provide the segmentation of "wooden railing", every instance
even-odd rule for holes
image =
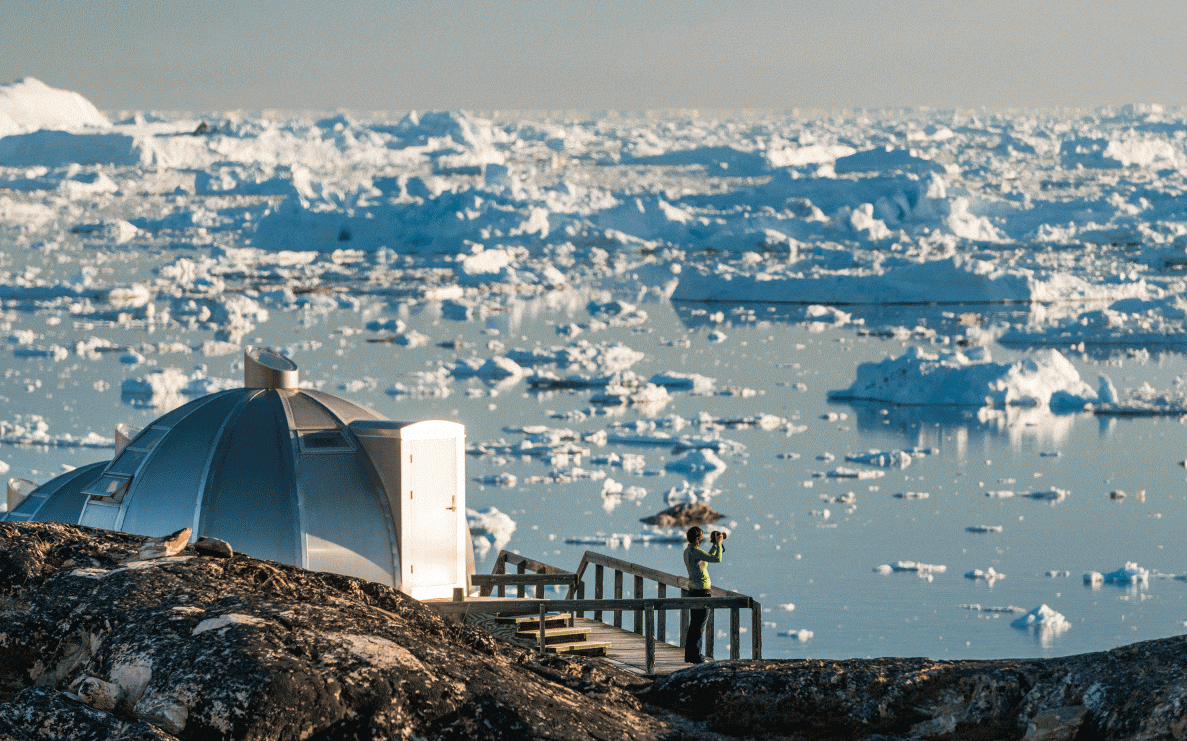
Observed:
[[[613,599],[623,600],[625,574],[633,578],[632,595],[635,599],[644,598],[645,585],[648,581],[655,582],[658,605],[655,626],[656,638],[661,641],[667,641],[666,600],[668,587],[678,588],[683,599],[707,599],[708,612],[705,627],[705,656],[713,659],[715,634],[714,617],[716,609],[730,609],[730,647],[731,659],[740,659],[741,610],[749,608],[751,612],[751,654],[754,659],[761,659],[761,605],[749,596],[712,586],[709,598],[689,598],[689,579],[588,550],[584,555],[575,574],[580,585],[589,566],[594,565],[594,600],[602,600],[605,595],[605,570],[613,571]],[[683,645],[689,622],[689,607],[679,606],[681,610],[678,645]],[[633,614],[633,633],[642,634],[645,629],[645,616],[639,608]],[[622,628],[622,611],[615,610],[613,626]],[[593,609],[593,619],[601,621],[602,617],[600,610]],[[571,600],[575,595],[572,587],[567,597]]]
[[[490,575],[471,575],[471,585],[480,587],[480,596],[490,596],[493,588],[497,588],[499,597],[505,597],[507,586],[518,586],[518,597],[525,598],[525,586],[536,586],[536,599],[543,599],[546,585],[569,585],[569,597],[574,596],[574,590],[579,588],[580,577],[571,572],[503,550],[497,558]],[[517,575],[506,574],[506,570],[508,563],[517,567]],[[530,569],[534,574],[526,574]]]
[[[614,627],[623,628],[623,612],[633,613],[633,632],[645,637],[648,674],[653,670],[655,641],[667,642],[667,613],[671,610],[680,610],[680,629],[678,645],[683,645],[691,609],[708,609],[705,631],[705,656],[714,658],[714,614],[717,609],[728,609],[730,613],[730,659],[739,659],[741,650],[741,609],[751,610],[751,658],[762,658],[762,635],[761,604],[749,596],[717,587],[710,588],[710,597],[690,597],[688,579],[591,551],[585,553],[576,572],[570,572],[503,550],[495,562],[492,575],[472,575],[472,585],[480,587],[480,596],[489,598],[496,588],[500,597],[505,597],[507,587],[518,587],[519,599],[524,600],[526,587],[535,586],[536,608],[542,617],[546,611],[571,611],[579,617],[591,611],[595,620],[601,621],[604,612],[612,613]],[[523,601],[486,599],[481,602],[456,601],[452,603],[435,602],[433,608],[450,613],[523,611]],[[569,587],[565,599],[544,600],[544,588],[549,585]],[[591,564],[594,568],[594,599],[585,599],[584,575]],[[606,569],[613,571],[613,596],[606,596]],[[624,597],[624,579],[627,574],[633,578],[631,598]],[[648,582],[656,583],[656,596],[648,597],[644,594]],[[506,574],[508,564],[516,566],[518,573]],[[679,590],[679,596],[668,596],[668,587]],[[539,647],[544,647],[543,624],[542,620]]]

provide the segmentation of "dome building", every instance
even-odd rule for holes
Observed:
[[[387,584],[418,598],[449,597],[474,571],[472,547],[466,522],[463,425],[446,421],[392,422],[373,411],[336,396],[298,387],[298,368],[292,360],[260,347],[245,348],[244,388],[226,390],[194,400],[158,418],[142,430],[118,425],[114,459],[80,467],[39,486],[19,479],[9,481],[7,521],[44,521],[72,523],[155,537],[190,526],[194,539],[206,535],[228,541],[236,551],[317,571],[327,571]]]

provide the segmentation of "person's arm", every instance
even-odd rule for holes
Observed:
[[[691,557],[697,561],[702,561],[708,563],[721,563],[724,550],[722,543],[717,543],[712,546],[708,552],[696,547],[690,548]]]

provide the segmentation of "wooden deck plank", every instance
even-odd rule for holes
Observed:
[[[611,644],[604,659],[611,661],[627,670],[640,675],[645,674],[646,658],[645,636],[604,623],[584,618],[575,618],[575,626],[591,629],[587,639],[592,642],[607,642]],[[659,676],[667,675],[691,665],[684,662],[684,648],[656,640],[655,645],[655,658],[654,675]]]

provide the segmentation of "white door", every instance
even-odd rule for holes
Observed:
[[[403,493],[401,546],[404,575],[404,592],[418,598],[451,596],[453,586],[464,586],[464,581],[458,584],[459,562],[464,580],[464,552],[459,537],[459,518],[464,516],[464,508],[459,501],[458,490],[465,483],[459,480],[459,438],[439,439],[406,439],[402,440]]]

